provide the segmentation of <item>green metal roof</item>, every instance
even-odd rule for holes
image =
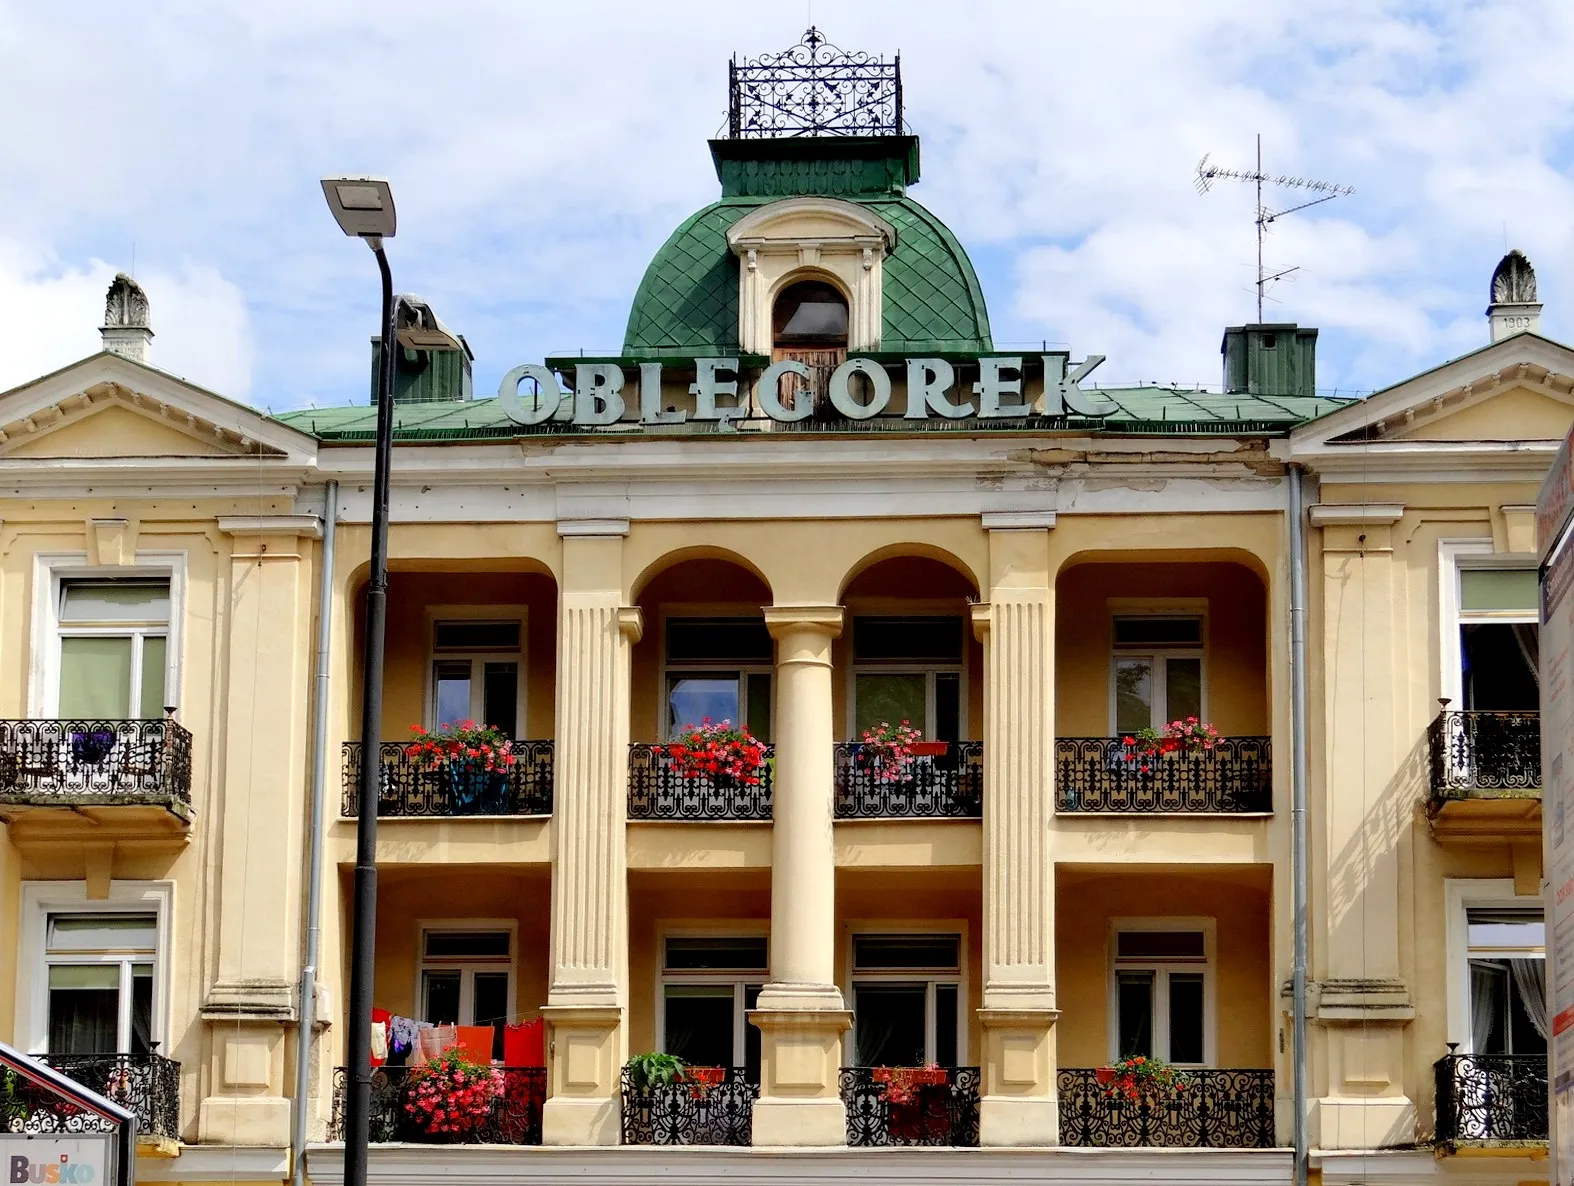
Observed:
[[[634,299],[624,342],[624,355],[633,358],[728,356],[738,353],[738,262],[727,245],[726,233],[739,218],[778,198],[737,196],[712,203],[683,222],[651,260]],[[912,353],[955,351],[988,351],[992,349],[986,304],[970,260],[950,230],[928,210],[908,197],[845,195],[889,221],[897,231],[897,243],[884,263],[882,351]]]
[[[936,419],[915,422],[901,417],[882,417],[833,427],[776,425],[776,430],[833,435],[841,434],[939,432],[973,435],[1066,431],[1101,434],[1182,436],[1283,435],[1299,424],[1339,408],[1349,401],[1321,397],[1228,395],[1167,387],[1097,389],[1097,396],[1117,402],[1120,410],[1106,418],[1043,418],[959,422]],[[507,420],[494,397],[443,404],[408,404],[395,407],[395,439],[407,443],[459,442],[534,436],[614,437],[645,433],[709,435],[715,427],[697,421],[677,428],[643,429],[633,421],[611,428],[584,428],[557,421],[525,428]],[[365,404],[345,407],[303,409],[277,415],[275,419],[327,442],[367,443],[375,436],[375,409]]]

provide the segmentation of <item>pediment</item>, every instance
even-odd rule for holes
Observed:
[[[35,463],[66,459],[82,461],[147,458],[190,459],[266,458],[281,461],[305,461],[315,454],[315,439],[256,411],[141,363],[104,352],[0,395],[0,462]]]
[[[839,199],[819,197],[797,197],[767,204],[738,220],[726,233],[733,252],[777,244],[787,245],[843,240],[859,243],[880,244],[883,251],[889,251],[896,242],[896,230],[890,223],[863,205]]]

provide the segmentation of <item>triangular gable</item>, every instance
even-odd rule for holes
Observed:
[[[221,459],[264,458],[287,464],[309,463],[316,453],[316,439],[246,406],[153,367],[106,352],[100,353],[0,394],[0,464],[58,458],[160,457]]]

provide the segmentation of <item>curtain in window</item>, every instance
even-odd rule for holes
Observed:
[[[1513,623],[1512,628],[1513,635],[1535,683],[1539,686],[1539,626],[1535,623]]]
[[[1547,1010],[1545,979],[1546,959],[1528,958],[1517,958],[1507,960],[1525,1011],[1537,1033],[1544,1039],[1550,1039]]]
[[[1500,969],[1494,964],[1473,960],[1470,962],[1471,984],[1471,1030],[1472,1044],[1475,1052],[1483,1052],[1488,1043],[1501,1009],[1498,973]]]

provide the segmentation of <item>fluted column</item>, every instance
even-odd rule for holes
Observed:
[[[762,1084],[753,1115],[754,1145],[844,1145],[847,1116],[838,1091],[842,1038],[852,1021],[835,981],[835,872],[833,830],[833,775],[832,640],[841,632],[842,610],[836,606],[775,606],[765,609],[766,624],[777,643],[775,755],[772,864],[771,976],[749,1018],[762,1032]]]
[[[980,1142],[986,1145],[1045,1145],[1059,1142],[1054,1029],[1056,1018],[1053,938],[1055,881],[1049,836],[1053,811],[1053,688],[1054,594],[1047,527],[1013,517],[1008,528],[990,530],[990,602],[974,608],[975,631],[985,647],[983,867],[984,985],[979,1015],[984,1043]]]
[[[549,1093],[542,1122],[546,1144],[617,1144],[619,1140],[619,1073],[627,1040],[623,1023],[627,1002],[626,818],[630,647],[640,634],[640,611],[621,605],[621,536],[607,535],[599,522],[593,534],[580,535],[564,524],[562,581],[559,595],[551,932],[551,974],[547,1006],[542,1011],[550,1026]]]

